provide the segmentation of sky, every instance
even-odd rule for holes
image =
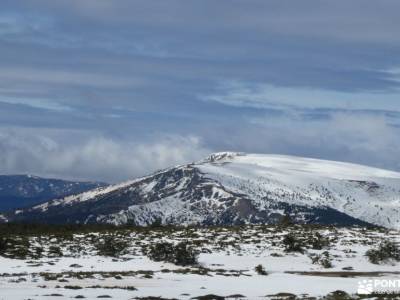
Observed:
[[[48,177],[116,182],[148,174],[158,169],[202,159],[212,152],[225,151],[285,154],[351,162],[400,171],[400,17],[400,0],[311,1],[265,0],[167,0],[163,1],[147,0],[58,0],[12,1],[2,0],[0,14],[0,174],[28,173]]]

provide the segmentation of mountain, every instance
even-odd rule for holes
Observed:
[[[159,221],[164,224],[193,225],[277,223],[287,214],[296,222],[341,225],[363,225],[372,224],[394,228],[400,228],[400,173],[355,164],[289,156],[235,153],[224,152],[213,154],[199,162],[174,167],[140,178],[113,186],[103,187],[76,195],[54,200],[26,209],[19,210],[3,216],[3,220],[24,222],[73,223],[102,223],[148,225]]]
[[[84,192],[98,187],[105,186],[105,183],[89,182],[75,182],[56,179],[50,179],[42,178],[30,175],[0,175],[0,211],[10,210],[30,206],[56,198],[64,197],[70,195]]]

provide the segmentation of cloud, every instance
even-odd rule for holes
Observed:
[[[246,83],[235,81],[227,81],[221,83],[215,94],[211,95],[200,95],[199,98],[205,101],[213,101],[237,107],[248,107],[274,109],[345,109],[350,110],[354,109],[363,110],[388,110],[400,112],[400,107],[397,102],[400,96],[400,90],[382,91],[375,91],[344,92],[313,88],[297,87],[277,86],[269,84],[262,84]],[[388,71],[387,74],[397,74],[392,71]]]
[[[400,128],[392,125],[392,120],[383,114],[366,113],[330,112],[326,118],[305,119],[301,114],[288,114],[284,116],[276,117],[267,116],[263,118],[256,118],[251,121],[257,129],[255,135],[244,137],[243,142],[248,144],[248,148],[252,148],[264,152],[280,153],[359,163],[379,167],[396,170],[400,170],[400,164],[396,155],[400,150]]]
[[[192,136],[171,136],[159,137],[159,139],[146,142],[120,141],[100,136],[87,139],[82,139],[73,143],[63,143],[58,141],[49,134],[39,134],[35,131],[36,135],[31,135],[29,131],[13,128],[1,128],[0,133],[0,163],[3,173],[33,173],[38,175],[51,176],[70,179],[80,179],[101,180],[109,182],[117,182],[149,174],[156,170],[201,159],[210,152],[201,145],[199,138]]]
[[[117,2],[104,0],[61,0],[57,1],[47,0],[40,0],[33,3],[18,4],[23,7],[34,7],[38,10],[46,10],[82,18],[113,25],[144,24],[149,27],[157,24],[169,30],[178,28],[183,31],[189,29],[198,31],[201,26],[203,30],[216,29],[224,29],[228,32],[236,31],[240,28],[248,32],[266,33],[270,32],[297,37],[307,36],[316,38],[337,39],[352,41],[396,42],[396,24],[398,24],[397,12],[400,6],[397,0],[383,0],[378,3],[372,0],[363,0],[324,2],[313,0],[304,0],[300,2],[294,2],[289,0],[273,1],[258,0],[244,1],[236,0],[228,2],[216,2],[212,0],[196,1],[185,1],[171,0],[167,2],[162,2],[154,0],[143,1],[122,0]],[[210,18],[205,18],[203,13],[207,13]]]
[[[140,85],[142,81],[138,79],[112,76],[106,74],[92,73],[87,73],[77,70],[66,71],[64,70],[45,70],[44,68],[38,69],[12,67],[14,68],[4,68],[0,78],[3,82],[7,80],[14,82],[26,82],[43,83],[47,85],[61,84],[66,85],[70,85],[92,87],[98,88],[103,87],[119,88],[128,86],[131,87]]]
[[[261,110],[260,114],[224,122],[215,123],[212,127],[195,126],[186,132],[165,134],[154,134],[139,138],[135,135],[113,136],[90,130],[84,131],[78,128],[74,130],[62,129],[24,128],[0,128],[0,163],[3,173],[32,173],[37,175],[73,179],[103,180],[109,182],[116,182],[149,174],[155,170],[202,159],[210,153],[217,151],[242,151],[252,153],[273,153],[311,157],[359,163],[388,169],[399,170],[398,154],[400,150],[400,130],[398,117],[376,112],[360,112],[312,111],[306,112],[286,111],[278,113],[267,113]]]
[[[208,0],[198,1],[72,0],[5,1],[0,12],[0,129],[0,160],[5,172],[29,172],[58,177],[100,179],[114,181],[148,173],[157,168],[191,160],[207,152],[229,150],[282,153],[351,161],[397,169],[399,125],[400,67],[400,41],[398,37],[400,1],[394,0],[364,0],[323,2],[315,0],[295,1],[233,0],[229,2]]]
[[[24,105],[30,107],[49,110],[58,111],[70,111],[71,107],[63,105],[54,101],[47,99],[23,98],[5,97],[0,95],[0,103],[14,104],[19,105]]]

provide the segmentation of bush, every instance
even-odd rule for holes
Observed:
[[[304,252],[302,242],[295,237],[293,233],[289,233],[283,238],[283,242],[282,240],[286,252],[298,252],[302,253]]]
[[[0,255],[6,257],[16,259],[25,259],[32,256],[32,254],[30,251],[30,244],[29,239],[28,239],[24,237],[19,237],[17,238],[0,238]]]
[[[162,219],[160,218],[155,218],[153,222],[150,224],[150,228],[158,228],[162,227]]]
[[[158,243],[151,247],[147,254],[149,258],[155,261],[159,261],[168,262],[181,266],[196,265],[197,261],[198,253],[191,247],[190,247],[188,243],[184,242],[179,243],[176,245],[166,242]]]
[[[325,251],[319,255],[310,256],[311,259],[313,264],[317,264],[320,265],[325,268],[332,268],[333,266],[331,261],[332,261],[331,257],[328,251]]]
[[[345,292],[340,290],[338,290],[330,293],[326,296],[321,299],[325,300],[351,300],[356,299]]]
[[[291,217],[289,216],[291,215],[283,215],[278,224],[284,227],[286,227],[294,225],[294,223]]]
[[[167,261],[171,260],[172,257],[174,257],[174,247],[172,243],[162,242],[164,243],[158,243],[150,247],[150,249],[147,254],[149,258],[155,261]]]
[[[366,255],[371,263],[376,264],[386,263],[392,261],[400,261],[400,250],[398,246],[394,243],[390,241],[385,241],[381,243],[377,249],[371,249],[366,252]]]
[[[63,255],[61,248],[57,246],[50,246],[48,251],[49,257],[62,257]]]
[[[261,264],[260,264],[256,266],[255,269],[256,273],[260,275],[268,275],[268,274],[264,268]]]
[[[18,259],[25,259],[29,257],[31,253],[29,252],[30,245],[29,241],[13,246],[14,248],[11,250],[10,251],[9,257],[11,258]]]
[[[43,255],[44,250],[42,246],[41,248],[40,246],[38,247],[34,247],[32,251],[31,256],[34,259],[40,259]]]
[[[319,250],[321,250],[326,247],[329,247],[330,243],[329,239],[324,237],[318,232],[315,233],[315,234],[310,237],[309,237],[308,241],[310,244],[312,249]]]
[[[5,237],[0,237],[0,255],[2,255],[7,251],[8,245],[8,239],[4,238]]]
[[[99,255],[105,256],[116,257],[125,254],[129,245],[127,242],[122,240],[115,236],[107,236],[102,240],[100,241],[95,244],[95,248],[97,249]]]

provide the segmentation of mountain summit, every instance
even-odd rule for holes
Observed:
[[[262,223],[271,224],[279,222],[283,216],[288,215],[296,222],[341,225],[362,225],[371,224],[400,229],[400,173],[355,164],[289,156],[279,155],[250,154],[230,152],[213,153],[202,161],[174,167],[157,172],[151,175],[116,185],[96,189],[83,193],[51,201],[3,216],[9,221],[61,223],[99,223],[149,225],[156,221],[165,224],[190,225],[214,225],[255,224]]]

